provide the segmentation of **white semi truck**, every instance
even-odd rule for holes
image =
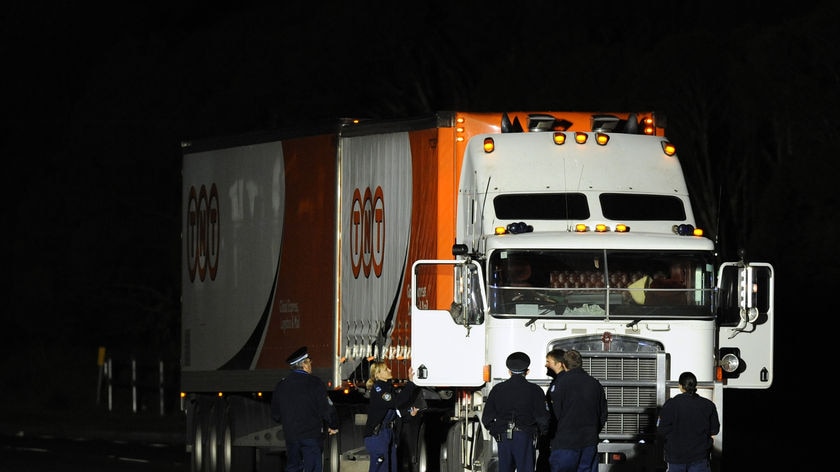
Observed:
[[[283,360],[298,347],[308,345],[316,375],[322,378],[344,421],[339,435],[328,438],[324,462],[331,471],[367,468],[361,433],[366,404],[364,383],[370,361],[384,358],[402,380],[413,366],[426,410],[405,436],[400,459],[417,472],[496,471],[495,443],[480,423],[483,400],[493,385],[506,378],[505,358],[513,351],[524,351],[533,359],[529,380],[547,388],[550,380],[539,367],[552,348],[577,349],[584,355],[584,368],[601,381],[607,393],[610,414],[599,445],[600,470],[663,470],[664,464],[655,426],[658,408],[677,391],[678,374],[689,369],[699,377],[701,394],[715,401],[723,421],[723,392],[728,388],[768,389],[773,379],[773,267],[765,263],[717,261],[715,244],[697,228],[679,159],[653,113],[510,112],[506,113],[443,112],[417,119],[376,121],[343,120],[324,126],[183,143],[182,391],[187,420],[187,447],[192,471],[276,470],[285,458],[282,428],[271,421],[268,407],[273,386],[289,371]],[[721,466],[724,429],[715,437],[714,466]]]

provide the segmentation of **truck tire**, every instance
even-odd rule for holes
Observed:
[[[323,472],[340,472],[340,458],[341,452],[339,434],[334,435],[328,435],[325,440],[323,454]]]
[[[192,440],[192,447],[189,456],[189,472],[203,472],[204,462],[206,455],[206,449],[207,435],[205,426],[204,413],[200,405],[197,403],[190,407],[192,413],[187,416],[189,422],[188,426]]]
[[[429,472],[429,459],[436,449],[432,447],[432,442],[428,436],[427,426],[424,421],[420,426],[418,433],[416,448],[416,455],[412,464],[411,471],[414,472]]]
[[[239,419],[234,408],[230,405],[227,405],[223,421],[222,430],[219,447],[220,467],[219,472],[253,472],[255,464],[256,448],[252,447],[240,446],[234,447],[233,443],[238,434],[239,426]]]
[[[224,416],[224,403],[220,400],[214,400],[207,416],[209,426],[207,429],[208,435],[206,445],[207,452],[203,472],[223,472],[220,466],[221,460],[221,456]]]
[[[448,430],[446,434],[446,441],[440,452],[440,472],[463,472],[460,455],[462,430],[462,422],[455,422]]]

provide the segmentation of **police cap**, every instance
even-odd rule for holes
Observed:
[[[286,360],[290,365],[295,365],[299,363],[305,359],[309,357],[307,347],[303,346],[290,355]]]
[[[521,374],[528,370],[530,363],[530,359],[528,355],[523,352],[514,352],[507,357],[506,364],[507,368],[514,374]]]

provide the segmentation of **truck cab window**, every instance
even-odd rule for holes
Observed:
[[[502,317],[567,317],[602,318],[607,316],[632,318],[645,317],[710,317],[712,313],[712,279],[710,255],[690,253],[627,251],[506,250],[493,252],[489,260],[489,278],[490,314]]]

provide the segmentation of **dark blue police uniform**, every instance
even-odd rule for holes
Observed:
[[[397,444],[398,440],[396,427],[401,418],[409,414],[412,396],[416,386],[413,382],[408,382],[398,393],[390,381],[376,380],[371,390],[364,435],[364,443],[370,455],[370,465],[369,472],[397,472]]]
[[[289,376],[278,382],[273,393],[271,405],[271,412],[273,420],[282,423],[287,450],[286,472],[323,472],[323,447],[327,428],[338,429],[339,425],[337,411],[328,396],[325,385],[321,380],[302,369],[294,369]],[[304,347],[288,358],[289,363],[294,365],[308,357]]]
[[[531,360],[525,353],[517,352],[508,357],[507,366],[511,373],[510,378],[494,386],[489,394],[482,413],[482,423],[497,441],[499,462],[498,472],[530,472],[535,469],[536,441],[537,436],[548,431],[550,416],[547,406],[545,394],[539,386],[526,380],[525,375]]]
[[[664,404],[657,422],[658,434],[665,438],[664,451],[669,470],[690,472],[710,470],[709,456],[713,445],[713,436],[718,434],[720,430],[720,424],[716,406],[712,401],[693,392],[691,393],[681,393],[667,400]]]

